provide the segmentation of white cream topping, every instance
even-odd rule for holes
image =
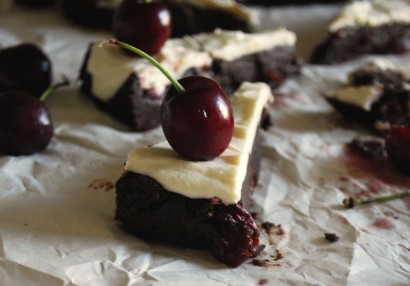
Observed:
[[[333,32],[345,27],[359,25],[370,26],[378,26],[392,22],[399,22],[410,23],[410,0],[372,0],[370,1],[355,1],[345,7],[339,15],[332,23],[329,30]]]
[[[284,28],[280,28],[273,31],[262,32],[253,34],[245,33],[241,31],[223,31],[218,29],[211,33],[205,33],[194,36],[197,41],[198,41],[205,51],[209,52],[213,58],[227,61],[231,61],[247,55],[271,49],[276,46],[282,45],[287,46],[293,46],[296,42],[296,37],[295,33],[291,32]]]
[[[200,0],[202,1],[196,0],[171,0],[175,2],[182,4],[187,4],[198,7],[203,8],[209,8],[222,10],[235,15],[251,23],[256,24],[258,23],[258,18],[255,13],[250,9],[244,5],[239,3],[234,0]],[[212,21],[212,19],[209,20]]]
[[[373,103],[378,100],[383,92],[383,87],[379,86],[369,85],[370,86],[365,86],[348,86],[342,87],[335,91],[326,93],[324,95],[329,98],[333,98],[337,100],[345,103],[354,105],[363,109],[369,112]]]
[[[167,190],[192,198],[209,198],[218,197],[225,203],[237,203],[241,198],[241,190],[246,175],[249,158],[263,109],[267,102],[273,99],[270,87],[264,83],[250,83],[244,82],[230,99],[234,114],[235,125],[233,138],[227,149],[217,158],[211,161],[197,162],[184,160],[171,148],[166,141],[153,146],[135,149],[130,152],[125,166],[125,170],[149,176],[156,180]]]
[[[100,8],[109,9],[114,9],[120,5],[123,0],[96,0],[96,7]]]
[[[172,39],[168,40],[157,56],[157,60],[175,77],[179,79],[189,68],[206,68],[211,66],[212,58],[227,60],[233,60],[249,54],[255,53],[272,48],[279,45],[294,46],[296,39],[295,34],[283,28],[268,32],[249,34],[238,32],[216,30],[215,32],[189,36],[179,39]],[[144,90],[151,90],[155,94],[161,95],[169,84],[169,80],[155,67],[145,59],[139,58],[134,58],[127,56],[116,47],[107,47],[101,48],[96,44],[91,47],[89,60],[87,64],[87,70],[92,76],[92,92],[95,96],[104,101],[109,100],[134,71],[139,78],[141,86]]]
[[[169,84],[169,80],[153,65],[145,59],[141,58],[130,57],[126,55],[117,47],[105,47],[101,48],[95,43],[91,48],[90,56],[87,67],[87,71],[92,75],[92,91],[95,96],[102,100],[107,100],[111,98],[119,88],[134,71],[138,75],[142,90],[150,90],[161,95]],[[188,69],[196,67],[210,67],[212,60],[208,53],[201,51],[197,45],[190,37],[179,39],[174,39],[168,40],[157,56],[157,59],[160,63],[170,74],[176,78],[181,77]]]

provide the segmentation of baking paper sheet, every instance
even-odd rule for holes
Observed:
[[[342,83],[350,70],[368,59],[331,67],[305,66],[300,77],[288,81],[276,95],[276,102],[271,110],[275,123],[275,127],[263,132],[263,156],[261,177],[254,196],[258,223],[270,222],[276,225],[268,236],[262,229],[262,242],[268,246],[257,259],[267,259],[263,266],[255,266],[249,261],[238,268],[232,269],[218,263],[206,252],[149,244],[122,231],[114,218],[115,182],[119,177],[128,152],[135,147],[154,143],[164,139],[160,128],[145,133],[134,133],[99,110],[87,99],[79,93],[78,72],[88,43],[110,37],[109,33],[80,28],[69,23],[62,17],[58,7],[41,10],[28,10],[3,4],[0,16],[0,45],[7,46],[26,41],[37,42],[52,59],[54,66],[54,80],[59,81],[64,74],[70,79],[71,85],[56,92],[47,101],[55,127],[55,135],[47,150],[39,154],[18,157],[0,156],[0,285],[120,285],[392,285],[410,285],[410,199],[404,199],[345,210],[341,205],[342,200],[348,195],[389,193],[410,187],[410,178],[398,177],[387,164],[375,169],[368,168],[349,157],[344,150],[344,144],[356,136],[368,134],[357,126],[344,122],[320,96],[321,92]],[[263,17],[260,29],[283,25],[298,32],[300,54],[307,58],[316,42],[325,37],[326,25],[341,6],[330,5],[325,7],[314,5],[301,8],[257,9]],[[391,57],[401,68],[410,70],[410,55],[397,58]],[[338,234],[340,240],[332,244],[324,239],[325,232]]]

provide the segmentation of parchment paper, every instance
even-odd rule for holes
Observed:
[[[150,244],[124,232],[114,219],[115,195],[114,183],[119,177],[128,152],[133,148],[157,142],[163,138],[160,128],[145,133],[134,133],[99,110],[79,93],[78,72],[89,42],[110,37],[109,33],[85,29],[70,24],[62,17],[58,7],[41,10],[28,10],[4,5],[0,14],[0,45],[7,46],[26,41],[36,42],[49,54],[54,65],[54,81],[59,81],[64,74],[71,80],[71,85],[56,92],[47,101],[55,127],[55,136],[45,152],[29,156],[0,156],[0,285],[251,285],[410,285],[410,199],[404,199],[345,210],[340,204],[346,196],[390,193],[410,187],[410,179],[398,176],[387,163],[374,168],[349,157],[344,148],[345,143],[359,135],[370,135],[358,126],[344,122],[321,97],[319,93],[344,82],[348,71],[369,59],[329,67],[305,65],[300,77],[289,80],[276,95],[276,101],[271,111],[276,126],[263,133],[263,156],[261,177],[254,196],[258,223],[271,222],[277,226],[268,235],[261,227],[262,241],[267,247],[258,258],[263,266],[255,266],[250,261],[235,269],[219,264],[206,252]],[[333,5],[324,7],[313,5],[302,8],[258,9],[258,13],[263,16],[261,29],[283,25],[298,32],[300,52],[306,59],[315,43],[325,36],[326,25],[340,7]],[[410,55],[397,58],[391,57],[402,69],[410,69]],[[335,233],[341,238],[332,244],[324,239],[324,233]]]

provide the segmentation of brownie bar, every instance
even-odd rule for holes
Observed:
[[[410,91],[408,87],[410,81],[403,76],[400,72],[391,70],[373,70],[360,69],[350,74],[350,86],[366,86],[370,85],[382,87],[382,93],[377,101],[373,102],[369,111],[345,102],[332,98],[326,98],[345,118],[365,125],[379,133],[384,133],[393,125],[402,125],[407,123],[410,119]]]
[[[261,81],[268,83],[272,88],[276,88],[288,77],[298,73],[301,65],[301,61],[297,55],[294,47],[282,46],[277,46],[271,50],[246,56],[232,61],[228,61],[214,60],[211,69],[201,68],[190,69],[185,72],[184,76],[195,75],[203,75],[212,77],[220,84],[227,94],[231,94],[244,81],[256,82]],[[96,102],[98,107],[132,128],[137,131],[149,130],[160,125],[159,110],[163,95],[153,94],[146,90],[141,89],[138,77],[133,73],[118,90],[112,98],[107,101],[98,100],[92,93],[92,76],[88,73],[86,68],[89,56],[90,49],[86,55],[83,65],[80,72],[80,78],[83,82],[82,91]]]
[[[365,26],[351,26],[343,28],[329,34],[327,39],[316,48],[310,61],[315,64],[331,64],[340,63],[354,58],[361,55],[368,54],[401,54],[410,50],[410,24],[400,23],[390,23],[375,27]]]
[[[221,9],[213,8],[200,8],[196,6],[188,4],[183,4],[170,0],[163,0],[171,12],[172,18],[172,37],[178,37],[203,32],[207,32],[212,31],[216,28],[220,28],[226,30],[241,30],[247,32],[254,31],[253,22]],[[87,27],[108,30],[112,29],[112,23],[115,9],[111,8],[102,8],[97,6],[97,0],[63,0],[62,7],[64,15],[75,24]]]
[[[252,154],[248,163],[248,171],[242,187],[242,199],[239,203],[226,205],[217,198],[209,199],[193,199],[165,190],[155,179],[142,175],[126,171],[116,184],[116,220],[120,221],[125,230],[149,242],[154,242],[209,251],[218,261],[235,268],[248,259],[257,255],[264,248],[259,245],[259,231],[250,214],[246,209],[251,203],[250,196],[257,182],[260,158],[260,144],[254,144]],[[261,141],[256,139],[255,143]]]

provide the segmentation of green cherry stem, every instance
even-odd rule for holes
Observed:
[[[123,42],[119,41],[115,39],[110,39],[108,40],[103,42],[98,46],[102,47],[106,45],[114,45],[119,46],[128,50],[135,53],[151,62],[154,66],[158,68],[171,82],[174,87],[177,91],[178,93],[182,93],[186,91],[185,90],[183,86],[167,71],[163,68],[159,62],[141,50]]]
[[[58,88],[63,86],[67,86],[69,83],[68,79],[65,77],[64,77],[62,82],[52,85],[45,90],[41,95],[39,99],[40,99],[40,101],[44,102],[47,97],[54,91]]]
[[[388,201],[405,197],[410,195],[410,190],[407,190],[402,192],[389,195],[381,196],[377,196],[373,198],[365,200],[361,199],[355,199],[351,197],[344,199],[343,202],[344,207],[347,209],[353,208],[355,206],[362,205],[375,202],[384,202]]]

